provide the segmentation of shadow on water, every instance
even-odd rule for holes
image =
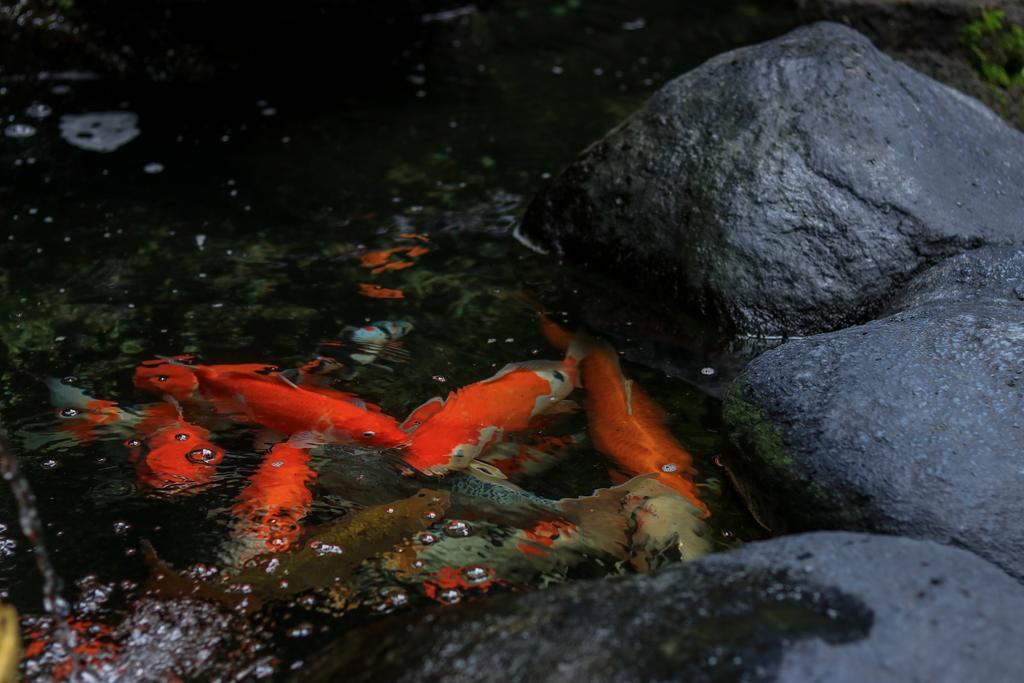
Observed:
[[[139,548],[146,540],[174,567],[220,566],[238,524],[231,511],[268,461],[257,430],[196,414],[188,417],[222,455],[210,480],[183,495],[156,495],[140,483],[129,430],[107,425],[87,440],[68,432],[51,403],[44,380],[64,377],[91,396],[141,411],[155,400],[132,384],[133,368],[156,355],[190,353],[209,363],[270,362],[286,368],[303,364],[324,340],[337,340],[343,328],[380,320],[407,320],[415,329],[401,342],[406,355],[363,366],[336,385],[401,417],[425,399],[490,376],[507,362],[559,357],[537,329],[535,315],[516,295],[527,292],[569,327],[584,326],[611,340],[624,356],[624,370],[666,410],[674,435],[693,453],[716,550],[762,536],[714,464],[724,445],[717,398],[750,350],[684,313],[636,297],[595,273],[568,269],[516,242],[512,233],[530,195],[580,149],[621,120],[663,82],[723,50],[773,36],[792,26],[792,12],[786,3],[567,2],[500,2],[419,21],[420,30],[369,79],[350,77],[364,67],[350,59],[265,79],[253,68],[199,83],[107,79],[79,73],[25,79],[6,71],[0,85],[0,112],[6,132],[0,145],[0,260],[0,348],[3,416],[25,475],[35,490],[43,531],[82,639],[120,661],[178,675],[282,675],[344,632],[388,613],[444,602],[452,581],[397,574],[375,554],[357,570],[355,585],[316,604],[299,598],[268,606],[249,621],[183,596],[174,611],[142,595],[152,572]],[[521,477],[516,483],[543,499],[575,498],[612,485],[607,461],[582,442],[543,475]],[[40,613],[40,580],[23,540],[13,534],[14,501],[4,498],[0,594],[25,614]],[[314,526],[355,518],[382,500],[354,502],[352,481],[331,492],[322,454],[309,465],[324,474],[303,524]],[[560,581],[634,571],[612,556],[567,549],[564,560],[523,580],[516,590]],[[475,499],[454,508],[492,547],[513,546],[526,521]],[[368,252],[410,244],[406,232],[427,236],[429,249],[409,267],[374,273],[360,261]],[[201,629],[162,639],[151,635],[172,622],[172,611],[191,624],[220,624],[229,638]],[[487,578],[487,590],[462,587],[465,602],[512,588]],[[565,439],[586,429],[582,413],[562,422],[554,435]],[[44,676],[53,662],[43,661],[27,674]],[[444,536],[444,519],[426,532]],[[392,289],[402,298],[379,298]]]

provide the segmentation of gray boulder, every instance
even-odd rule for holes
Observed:
[[[1024,652],[1018,646],[1024,633],[1019,614],[1024,607],[1024,588],[996,568],[969,553],[927,542],[844,533],[817,533],[751,544],[739,550],[623,579],[576,582],[523,596],[508,596],[420,615],[385,620],[341,640],[304,680],[482,681],[815,681],[1012,681],[1024,670]]]
[[[893,289],[929,264],[972,247],[1024,241],[1024,138],[980,103],[918,73],[876,50],[865,37],[843,26],[820,22],[766,43],[725,53],[667,84],[630,118],[586,151],[540,193],[528,209],[522,229],[526,237],[575,261],[608,269],[631,282],[690,303],[744,332],[803,334],[833,329],[867,319]]]
[[[1020,289],[1024,279],[1024,253],[1012,250],[988,250],[952,258],[918,277],[890,306],[898,312],[865,325],[789,342],[753,361],[733,385],[725,401],[725,419],[739,450],[727,464],[759,519],[774,530],[840,529],[876,531],[929,539],[970,549],[1024,581],[1024,380],[1024,307]]]

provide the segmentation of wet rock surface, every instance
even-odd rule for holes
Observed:
[[[829,528],[877,531],[929,539],[968,548],[1024,580],[1024,503],[1020,496],[1024,475],[1024,252],[995,249],[954,257],[919,276],[891,306],[899,312],[864,325],[787,343],[753,361],[731,389],[725,404],[725,419],[740,450],[729,466],[760,519],[776,531]]]
[[[598,582],[579,582],[523,596],[510,596],[418,617],[390,619],[341,641],[316,668],[313,680],[483,681],[487,680],[608,681],[684,680],[806,681],[1009,680],[1024,667],[1024,657],[1014,645],[1024,634],[1017,615],[1024,606],[1024,589],[998,569],[967,552],[926,542],[844,533],[816,533],[751,544],[743,549],[664,569],[653,574]]]
[[[1019,129],[1024,129],[1024,87],[1003,89],[986,82],[976,64],[976,59],[962,37],[964,27],[980,18],[982,10],[1000,9],[1004,12],[1007,25],[1024,25],[1024,5],[1014,0],[993,1],[989,0],[798,0],[798,13],[803,21],[829,20],[844,23],[867,35],[877,47],[893,57],[938,80],[980,100]]]
[[[542,246],[556,249],[568,259],[611,269],[625,280],[690,303],[743,332],[800,334],[838,328],[870,317],[895,287],[940,258],[989,243],[1012,243],[1020,239],[1024,201],[1024,138],[982,105],[882,54],[862,35],[840,25],[819,23],[763,44],[726,53],[669,83],[638,111],[600,141],[592,145],[533,201],[524,220],[524,232]]]

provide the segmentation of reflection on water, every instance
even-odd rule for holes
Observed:
[[[144,678],[285,676],[337,635],[390,612],[473,600],[561,581],[641,570],[759,536],[713,462],[724,447],[714,393],[736,370],[726,339],[676,311],[638,300],[592,272],[571,270],[518,244],[512,232],[530,194],[578,150],[609,128],[667,79],[720,50],[782,31],[789,19],[767,4],[703,3],[685,8],[653,0],[635,5],[521,2],[424,18],[441,32],[469,20],[486,40],[451,34],[473,49],[401,55],[402,80],[366,92],[335,89],[330,80],[297,78],[294,84],[237,81],[205,87],[92,80],[4,82],[0,92],[5,134],[0,156],[2,408],[21,466],[33,486],[55,568],[65,580],[78,657],[97,670]],[[491,447],[478,467],[439,479],[417,474],[382,444],[321,445],[295,437],[296,427],[261,417],[229,395],[203,395],[188,365],[238,366],[372,414],[403,419],[426,400],[492,376],[507,363],[563,358],[542,334],[525,293],[570,330],[584,325],[623,353],[622,372],[665,411],[666,429],[692,454],[696,490],[711,514],[706,520],[646,479],[627,483],[620,468],[595,450],[581,389],[567,397],[578,405]],[[0,592],[23,613],[31,676],[68,673],[49,648],[54,620],[42,615],[40,578],[26,546],[0,555]],[[0,518],[10,538],[17,518],[12,500],[3,498]]]

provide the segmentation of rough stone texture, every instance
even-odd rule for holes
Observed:
[[[606,268],[663,296],[674,294],[743,331],[798,334],[832,329],[865,319],[898,284],[942,257],[989,243],[1015,243],[1024,239],[1024,137],[979,103],[916,72],[876,50],[864,36],[840,25],[823,23],[800,29],[767,43],[726,53],[669,83],[608,136],[591,146],[533,201],[523,222],[526,236],[575,260]]]
[[[927,542],[843,533],[818,533],[754,543],[736,551],[630,578],[569,584],[523,596],[509,596],[423,615],[389,619],[341,640],[315,668],[311,680],[478,681],[801,681],[1011,681],[1024,669],[1024,652],[1018,646],[1024,633],[1019,614],[1024,605],[1024,588],[994,567],[969,553]]]
[[[982,101],[1018,129],[1024,129],[1024,86],[1005,89],[993,87],[984,81],[968,50],[961,41],[961,32],[967,24],[978,19],[983,9],[1002,8],[1009,24],[1024,25],[1024,4],[1016,0],[798,0],[798,15],[804,21],[830,20],[844,23],[867,35],[877,46],[891,56],[936,79]]]
[[[1014,250],[986,250],[954,258],[921,275],[892,306],[902,311],[865,325],[792,341],[754,360],[732,387],[725,403],[725,418],[740,451],[728,465],[760,520],[777,531],[824,528],[877,531],[935,540],[968,548],[1024,580],[1024,353],[1024,306],[1019,293],[1024,255]]]
[[[952,257],[929,269],[909,283],[887,307],[890,312],[908,309],[925,303],[962,302],[977,300],[1020,305],[1024,300],[1024,249],[1010,248],[985,248]]]

